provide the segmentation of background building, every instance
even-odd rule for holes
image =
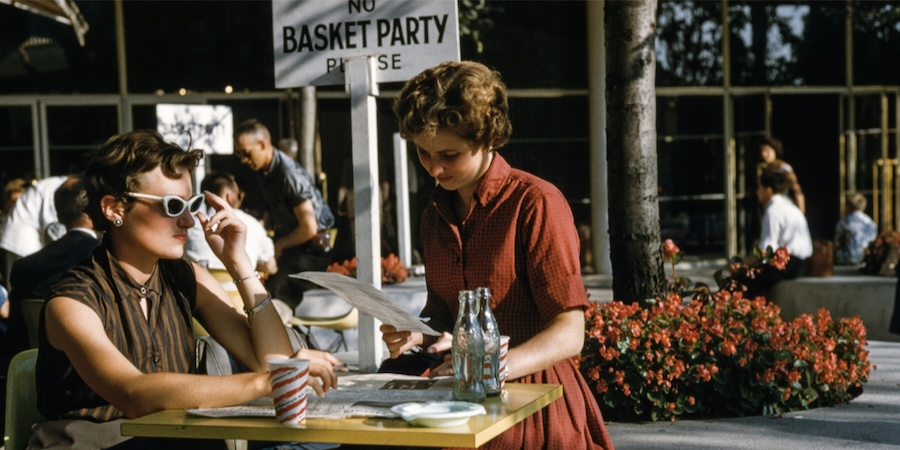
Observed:
[[[673,237],[688,254],[719,258],[746,251],[754,241],[758,216],[755,194],[756,139],[772,133],[785,143],[786,159],[796,171],[807,197],[807,214],[814,239],[830,239],[845,192],[859,190],[869,198],[869,212],[883,228],[900,226],[900,176],[897,151],[900,133],[900,1],[659,1],[657,49],[657,98],[660,211],[663,238]],[[82,45],[74,26],[0,2],[0,181],[22,176],[41,178],[66,173],[109,135],[125,130],[156,127],[156,103],[204,103],[231,106],[235,122],[255,116],[271,126],[274,140],[301,134],[302,91],[274,89],[271,3],[265,1],[129,2],[71,1],[87,26]],[[603,50],[587,48],[587,29],[603,25],[588,22],[585,1],[461,1],[461,11],[478,13],[468,24],[478,29],[478,39],[462,32],[462,58],[478,60],[501,70],[510,89],[514,136],[504,154],[511,163],[554,182],[571,201],[578,223],[591,223],[588,53]],[[350,149],[349,99],[341,88],[319,88],[316,92],[320,154],[315,164],[334,210],[344,161]],[[397,130],[389,105],[400,84],[383,85],[379,99],[379,142],[384,180],[392,180],[391,135]],[[247,207],[260,207],[250,174],[230,156],[212,155],[207,167],[234,172],[248,192]],[[430,184],[420,170],[415,205],[420,204]]]

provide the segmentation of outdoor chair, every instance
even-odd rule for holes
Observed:
[[[300,317],[294,316],[291,321],[292,325],[303,333],[311,348],[333,352],[338,352],[342,347],[344,351],[348,351],[347,343],[344,335],[344,331],[356,327],[358,323],[358,310],[354,307],[342,315],[333,317]],[[321,348],[320,344],[317,342],[311,332],[312,327],[328,328],[336,332],[339,336],[326,348]],[[306,327],[305,331],[302,327]]]
[[[5,434],[4,438],[6,450],[23,450],[27,447],[33,425],[44,420],[37,408],[37,401],[35,375],[35,367],[38,349],[30,349],[19,353],[10,362],[7,380],[7,395],[5,409]]]
[[[38,347],[39,343],[38,338],[38,330],[41,310],[45,302],[45,299],[33,298],[30,298],[21,300],[20,305],[25,325],[28,338],[29,348],[33,349]]]

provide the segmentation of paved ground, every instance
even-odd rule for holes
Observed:
[[[781,418],[754,417],[714,420],[643,423],[606,423],[614,444],[618,450],[638,449],[642,450],[703,449],[784,449],[797,450],[830,449],[900,449],[900,343],[869,342],[870,359],[876,367],[872,372],[862,394],[850,403],[833,407],[790,413]]]

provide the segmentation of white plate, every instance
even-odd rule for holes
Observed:
[[[452,427],[462,425],[468,422],[469,418],[476,415],[486,414],[485,408],[481,404],[453,401],[434,401],[428,402],[405,403],[393,406],[390,410],[414,426],[431,427]]]

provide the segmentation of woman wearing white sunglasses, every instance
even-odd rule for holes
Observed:
[[[49,420],[35,427],[30,448],[191,448],[224,447],[224,441],[159,442],[149,439],[122,437],[119,431],[119,421],[162,410],[232,405],[272,394],[265,361],[292,355],[291,346],[281,321],[244,250],[247,229],[224,200],[214,194],[193,195],[190,175],[203,155],[201,150],[186,151],[165,141],[154,131],[136,131],[111,137],[91,161],[84,176],[88,199],[87,211],[105,238],[91,258],[72,268],[51,291],[42,323],[36,376],[40,411]],[[203,225],[207,241],[238,285],[247,317],[235,310],[219,283],[207,271],[182,259],[186,237],[196,219]],[[194,317],[236,358],[251,370],[247,373],[215,377],[196,374],[192,321]],[[301,350],[294,356],[310,360],[310,383],[320,396],[337,384],[334,367],[341,362],[325,352]],[[215,212],[209,217],[200,210],[204,199]]]

